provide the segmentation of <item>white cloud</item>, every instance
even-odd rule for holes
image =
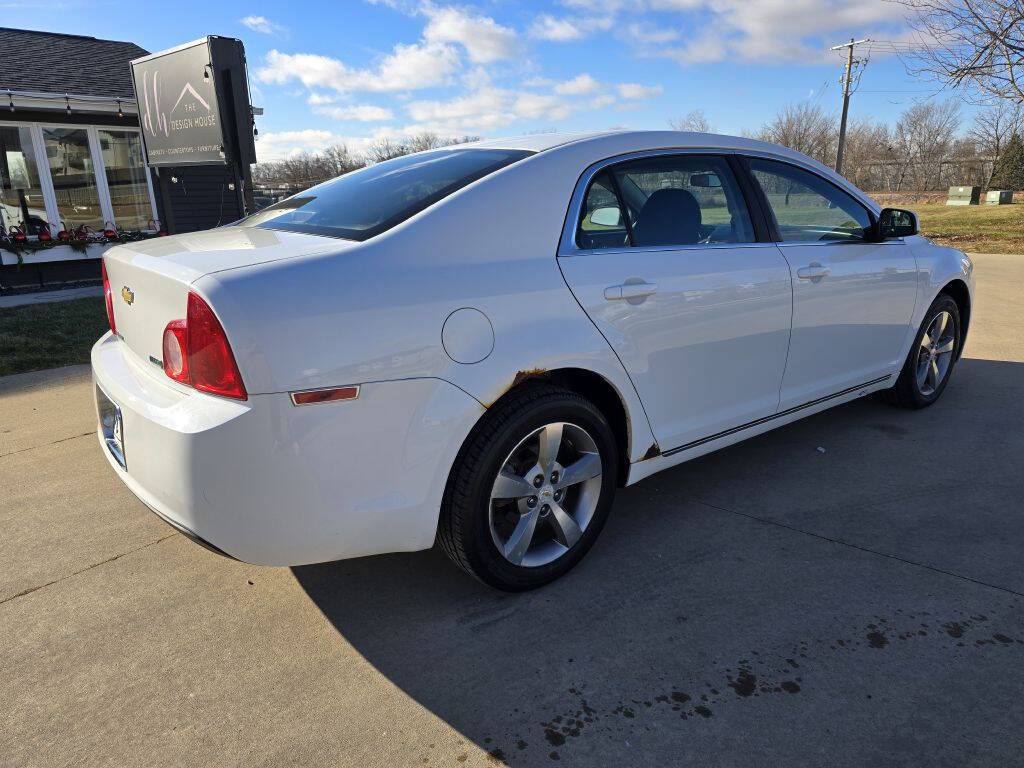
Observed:
[[[309,129],[261,134],[256,146],[258,162],[268,162],[285,159],[306,153],[315,153],[336,145],[344,145],[350,153],[357,154],[365,152],[372,144],[385,138],[396,140],[403,138],[401,134],[387,127],[367,130],[365,135],[356,136],[346,135],[325,130]]]
[[[601,87],[600,83],[587,73],[584,73],[574,78],[554,85],[554,92],[561,95],[580,95],[594,92]]]
[[[342,143],[342,137],[329,131],[313,129],[292,131],[270,132],[261,134],[256,144],[257,155],[259,162],[265,162],[278,160],[306,152],[316,152],[334,144]]]
[[[625,83],[617,85],[617,91],[622,99],[637,100],[651,98],[662,93],[662,86],[658,85],[652,86],[646,86],[636,83]]]
[[[891,38],[896,28],[905,28],[904,9],[899,3],[880,2],[875,0],[696,0],[649,0],[652,10],[679,11],[683,14],[680,26],[686,26],[686,14],[697,14],[701,20],[701,28],[708,31],[682,46],[666,48],[656,51],[643,51],[644,55],[665,55],[683,64],[725,60],[792,61],[819,63],[827,59],[826,46],[848,35],[848,30],[857,30],[858,36],[878,31],[878,36]],[[663,42],[630,34],[631,39],[639,45]]]
[[[583,30],[570,18],[557,18],[549,14],[542,14],[535,19],[530,28],[531,36],[540,39],[561,42],[573,40],[583,37]]]
[[[453,7],[438,7],[431,4],[424,4],[421,11],[429,20],[423,34],[426,43],[457,43],[463,47],[471,61],[477,63],[487,63],[499,60],[515,58],[518,48],[518,40],[515,30],[501,25],[489,17],[473,14],[465,10]]]
[[[338,120],[348,120],[366,122],[375,122],[392,120],[395,114],[389,109],[374,105],[353,105],[349,106],[323,106],[315,107],[313,111]]]
[[[308,94],[307,103],[313,106],[333,103],[336,100],[334,96],[315,92]]]
[[[306,86],[326,88],[341,92],[355,91],[374,92],[400,92],[441,85],[456,71],[459,65],[458,53],[451,46],[439,43],[417,43],[408,45],[396,44],[392,53],[383,57],[374,69],[355,69],[334,58],[315,54],[287,54],[273,49],[267,54],[264,66],[256,70],[256,78],[262,82],[282,84],[294,79]]]
[[[252,30],[264,34],[273,35],[278,34],[284,31],[284,27],[270,20],[263,16],[250,15],[240,19],[240,23]]]
[[[467,95],[446,101],[428,100],[411,102],[407,107],[410,116],[415,122],[424,126],[424,130],[453,134],[491,130],[514,121],[517,117],[512,108],[512,93],[504,89],[494,88],[483,88]]]
[[[591,33],[610,29],[614,22],[613,15],[583,17],[571,16],[559,18],[547,13],[541,13],[533,22],[530,27],[530,35],[534,38],[556,42],[565,42],[580,39]]]

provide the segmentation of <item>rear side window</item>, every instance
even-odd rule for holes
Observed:
[[[784,163],[750,157],[748,161],[753,176],[762,189],[776,220],[783,242],[845,241],[858,242],[867,239],[871,226],[870,216],[865,208],[852,197],[831,183],[813,173]]]
[[[585,198],[577,235],[577,245],[582,248],[682,246],[710,244],[755,242],[755,237],[749,214],[737,183],[727,162],[721,157],[660,155],[616,165],[595,177]]]
[[[396,158],[349,173],[280,202],[241,221],[239,225],[294,231],[357,240],[365,240],[387,230],[461,188],[533,153],[523,150],[460,148],[432,151]]]

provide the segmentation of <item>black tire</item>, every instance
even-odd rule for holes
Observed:
[[[562,576],[581,560],[593,544],[607,519],[615,489],[618,472],[618,453],[613,433],[605,417],[591,402],[576,393],[542,383],[524,385],[498,402],[486,414],[467,439],[457,458],[448,482],[440,514],[438,541],[444,551],[460,567],[487,585],[506,591],[522,591],[537,588]],[[491,488],[506,459],[524,438],[545,425],[554,422],[566,422],[584,429],[596,444],[601,461],[600,490],[596,507],[580,537],[566,552],[550,563],[533,567],[515,565],[504,557],[491,534]]]
[[[895,385],[882,393],[888,402],[899,407],[910,409],[920,409],[931,405],[939,399],[948,383],[960,354],[962,341],[962,330],[958,304],[948,294],[939,294],[927,311],[909,352],[907,358]],[[920,360],[922,339],[936,317],[943,312],[948,312],[952,318],[954,342],[954,347],[949,362],[941,381],[929,392],[923,392],[918,380],[917,369]]]

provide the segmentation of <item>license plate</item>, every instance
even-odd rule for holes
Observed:
[[[126,469],[126,464],[124,447],[123,420],[121,410],[98,386],[96,392],[96,399],[101,431],[107,448],[121,467]]]

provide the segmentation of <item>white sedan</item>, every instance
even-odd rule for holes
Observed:
[[[587,553],[605,523],[616,487],[830,407],[881,390],[897,405],[922,408],[940,397],[964,345],[972,307],[972,264],[965,255],[922,238],[914,213],[880,206],[823,165],[788,149],[743,138],[676,132],[615,132],[587,135],[541,135],[455,146],[394,159],[336,178],[225,228],[117,246],[103,257],[110,330],[91,351],[101,446],[114,471],[147,506],[178,530],[220,553],[256,564],[295,565],[430,547],[436,540],[459,566],[488,584],[506,590],[532,589],[565,573]]]

